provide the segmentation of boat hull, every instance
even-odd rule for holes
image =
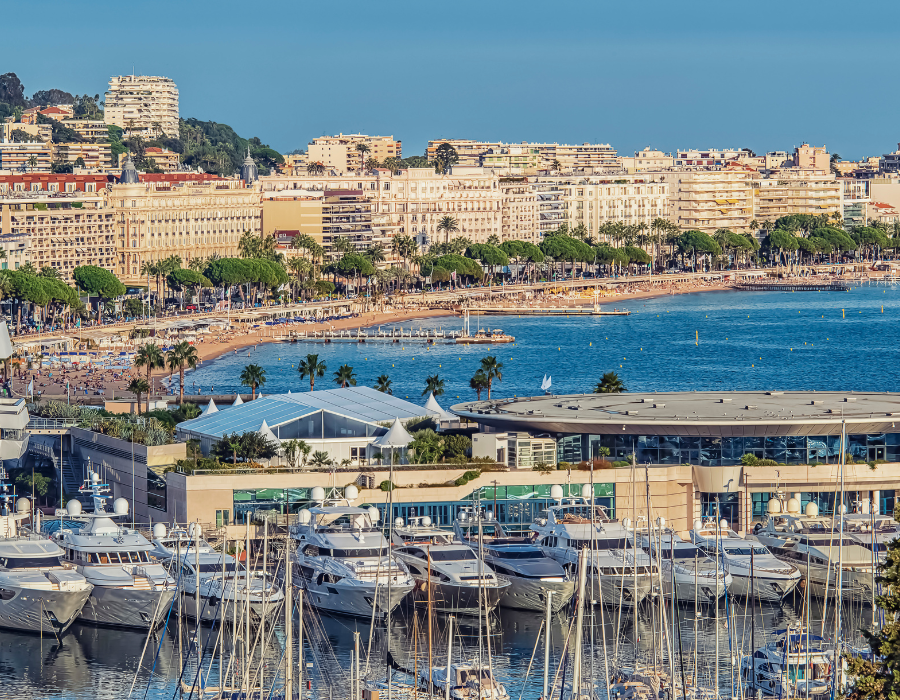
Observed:
[[[588,590],[592,591],[591,596],[594,596],[597,590],[601,592],[600,599],[606,604],[630,606],[635,604],[639,604],[650,595],[652,588],[651,575],[644,574],[638,575],[636,583],[634,575],[599,575],[595,574],[588,580]]]
[[[477,585],[456,585],[431,581],[431,602],[434,610],[440,612],[475,616],[482,612],[490,612],[498,606],[501,598],[510,586],[509,582],[494,586],[486,586],[482,589]],[[413,599],[418,602],[427,602],[429,598],[427,581],[417,579],[417,584],[413,593]]]
[[[796,588],[800,581],[800,577],[792,578],[781,576],[775,576],[755,575],[752,580],[750,576],[737,575],[732,571],[732,583],[728,590],[734,595],[749,598],[754,597],[757,601],[770,602],[780,602]]]
[[[515,576],[507,576],[511,584],[502,595],[499,602],[500,607],[525,610],[544,611],[548,592],[552,592],[551,605],[552,612],[556,613],[568,603],[574,594],[575,586],[575,581],[549,582]]]
[[[373,582],[356,582],[352,585],[346,585],[341,581],[336,583],[309,581],[295,573],[294,584],[306,591],[305,603],[321,610],[350,616],[370,619],[374,615],[376,619],[381,619],[396,608],[413,589],[413,584],[391,584],[389,592],[387,583],[377,584]]]
[[[0,590],[0,627],[20,631],[49,634],[55,632],[58,636],[65,632],[77,618],[92,592],[90,587],[76,591],[54,591],[12,586],[6,582]]]
[[[226,625],[232,622],[236,612],[239,622],[246,600],[239,600],[237,610],[235,612],[234,600],[230,598],[222,599],[213,595],[207,596],[201,595],[200,600],[201,622],[205,624],[212,624],[219,621],[220,616],[224,616]],[[271,618],[277,610],[283,596],[279,595],[277,599],[270,599],[264,603],[260,600],[252,600],[250,604],[250,616],[252,624],[258,624],[260,620]],[[190,619],[197,620],[196,595],[190,592],[184,592],[182,602],[182,610],[184,615]]]
[[[165,618],[175,594],[175,589],[163,589],[158,591],[95,586],[81,612],[80,619],[85,622],[103,626],[140,629],[155,629]]]

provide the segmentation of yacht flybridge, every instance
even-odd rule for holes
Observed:
[[[733,579],[721,562],[717,564],[715,560],[694,544],[683,540],[670,529],[666,529],[664,521],[660,518],[656,524],[638,533],[641,546],[660,567],[662,591],[667,596],[674,594],[679,601],[692,602],[696,600],[704,602],[714,602],[724,595],[732,583]]]
[[[299,523],[290,527],[290,536],[297,548],[292,557],[292,581],[307,592],[306,599],[308,604],[323,610],[365,618],[381,618],[396,607],[413,588],[415,582],[404,565],[393,560],[388,540],[376,525],[380,516],[377,508],[351,507],[348,502],[359,494],[352,484],[345,489],[345,498],[325,500],[324,490],[320,487],[313,488],[312,498],[319,503],[315,507],[298,511]]]
[[[54,540],[64,548],[66,561],[77,569],[94,588],[80,615],[82,620],[101,625],[146,629],[158,626],[168,612],[170,604],[176,593],[176,582],[162,566],[152,561],[150,557],[151,543],[137,531],[120,526],[112,519],[125,516],[128,512],[128,502],[121,498],[115,500],[112,512],[107,511],[105,503],[109,489],[108,485],[100,483],[100,476],[93,471],[80,492],[91,496],[94,508],[93,514],[82,513],[82,503],[75,499],[70,500],[60,515],[82,523],[80,528],[62,528],[53,534]]]
[[[454,525],[454,531],[458,539],[472,548],[497,573],[508,577],[510,584],[498,603],[502,607],[541,611],[545,610],[545,602],[550,594],[552,612],[556,612],[568,603],[574,594],[575,586],[574,578],[555,560],[549,557],[530,538],[511,538],[491,513],[483,508],[461,508]]]
[[[550,507],[536,518],[531,528],[535,535],[535,543],[550,557],[557,561],[573,578],[581,548],[589,548],[592,552],[589,579],[593,596],[598,593],[604,603],[632,605],[639,603],[650,594],[657,573],[649,556],[639,548],[635,549],[630,523],[626,517],[621,523],[609,516],[609,512],[602,506],[592,505],[587,498],[558,498],[558,505]]]
[[[761,601],[778,602],[785,598],[800,582],[802,576],[796,567],[778,560],[761,542],[745,540],[728,528],[725,520],[718,522],[713,518],[705,521],[696,520],[690,533],[691,541],[712,559],[718,559],[732,579],[730,590],[732,594],[748,597],[752,595]]]
[[[21,498],[16,501],[16,511],[11,510],[15,495],[10,493],[5,470],[0,465],[0,487],[2,491],[0,507],[0,627],[21,631],[61,635],[76,620],[93,588],[83,576],[62,560],[63,552],[55,543],[18,525],[31,516],[29,499]]]

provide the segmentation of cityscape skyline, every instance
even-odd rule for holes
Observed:
[[[788,7],[762,2],[752,15],[703,2],[676,9],[654,2],[637,8],[569,5],[555,6],[557,22],[548,24],[535,7],[497,3],[485,8],[468,2],[457,6],[457,16],[475,18],[482,29],[461,32],[436,11],[399,3],[372,8],[357,2],[346,6],[354,21],[337,27],[326,7],[297,8],[276,3],[267,17],[237,17],[227,10],[210,17],[203,6],[177,7],[179,26],[202,24],[207,31],[185,43],[176,25],[145,36],[115,32],[123,19],[136,19],[137,10],[125,9],[121,16],[91,18],[92,27],[106,38],[102,44],[79,47],[79,61],[60,62],[52,52],[31,53],[27,62],[14,59],[28,35],[10,36],[4,70],[17,73],[29,94],[54,87],[74,93],[103,94],[109,75],[134,73],[171,76],[181,91],[181,115],[230,124],[239,134],[256,135],[282,153],[304,147],[313,137],[336,133],[392,134],[403,141],[405,155],[422,154],[429,139],[472,138],[510,142],[609,143],[622,155],[650,146],[669,152],[682,148],[751,148],[758,153],[818,142],[849,160],[894,150],[890,118],[895,97],[878,89],[891,81],[890,43],[878,40],[891,24],[892,6],[873,2],[864,16],[846,16],[837,3],[795,3]],[[87,22],[78,12],[61,8],[46,25],[47,40],[62,40]],[[853,86],[858,95],[878,95],[878,107],[859,112],[861,101],[839,98],[841,85]],[[423,42],[400,40],[396,48],[371,42],[372,36],[393,37],[429,37]],[[260,46],[237,61],[229,57],[245,41]],[[301,51],[291,41],[298,20],[305,34]],[[865,47],[866,70],[846,56],[858,56]],[[712,20],[726,27],[723,34],[704,29]],[[268,20],[277,14],[285,19],[276,25]],[[264,33],[268,46],[257,43]]]

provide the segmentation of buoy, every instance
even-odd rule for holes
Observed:
[[[592,342],[588,344],[590,345],[588,346],[592,346]]]
[[[842,317],[845,318],[845,311],[846,310],[842,309]]]

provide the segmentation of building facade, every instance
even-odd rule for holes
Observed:
[[[105,94],[104,119],[108,125],[114,125],[126,130],[129,134],[140,135],[146,138],[156,138],[163,135],[174,138],[179,136],[179,92],[173,80],[160,76],[144,76],[127,75],[110,77],[109,88]]]
[[[644,174],[665,182],[668,186],[669,205],[667,218],[684,230],[696,229],[711,234],[722,227],[737,232],[750,231],[750,223],[754,216],[754,185],[758,175],[757,171],[749,167],[734,165],[727,167],[683,168]]]
[[[782,216],[793,214],[805,214],[816,215],[842,213],[842,185],[829,170],[820,170],[793,168],[784,168],[770,172],[767,177],[761,177],[755,181],[754,198],[754,217],[759,221],[768,221],[773,222]]]
[[[46,143],[24,142],[26,143],[0,143],[0,171],[19,172],[49,173],[51,169],[52,153],[52,144]]]
[[[426,153],[429,160],[433,160],[437,149],[443,143],[449,143],[457,152],[460,166],[481,167],[493,167],[490,163],[495,162],[501,165],[515,162],[520,165],[536,162],[536,170],[551,170],[558,164],[559,170],[588,169],[608,169],[617,170],[621,168],[615,149],[608,144],[596,144],[584,143],[580,145],[549,143],[537,143],[523,142],[519,144],[512,144],[461,139],[438,139],[429,141]]]
[[[53,160],[68,163],[73,163],[80,158],[84,163],[83,167],[93,170],[106,169],[112,165],[111,147],[109,143],[76,142],[78,143],[61,143],[53,145]]]
[[[307,162],[319,162],[326,168],[344,172],[364,170],[366,160],[373,158],[381,163],[387,158],[401,159],[402,155],[402,143],[391,136],[371,136],[360,134],[340,134],[336,136],[325,136],[314,139],[308,143]],[[363,154],[356,148],[363,144],[368,150]]]
[[[641,151],[635,152],[633,157],[622,156],[618,158],[624,171],[631,173],[670,168],[674,166],[674,159],[671,154],[667,154],[659,150],[653,149],[647,147]]]

